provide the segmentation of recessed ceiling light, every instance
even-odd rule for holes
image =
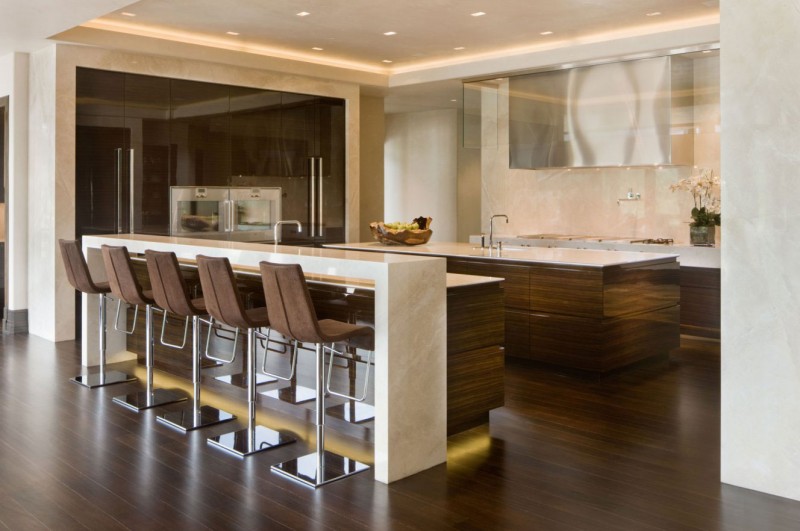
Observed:
[[[471,13],[471,16],[476,17],[478,17],[486,15],[486,13],[481,11],[477,12]]]
[[[452,99],[449,101],[453,102],[457,102],[457,99]]]
[[[130,17],[135,17],[136,15],[135,13],[127,12],[121,12],[122,17],[123,16]]]
[[[297,12],[296,16],[303,17],[310,15],[310,13],[305,11],[302,11],[298,13]]]
[[[659,16],[663,13],[656,11],[654,12],[646,13],[645,17],[646,16],[651,17],[655,16]]]
[[[707,54],[707,53],[711,53],[711,50],[703,50],[702,53]]]
[[[229,31],[225,33],[233,36],[237,36],[241,34],[240,33],[232,31]]]
[[[398,34],[394,31],[388,31],[383,33],[386,36],[392,36]]]
[[[463,50],[466,48],[463,46],[458,46],[460,47],[455,47],[454,50],[461,51],[459,50]]]
[[[385,59],[381,61],[384,63],[390,63],[394,62],[391,60]]]
[[[539,34],[544,36],[553,34],[553,32],[551,31],[544,31]]]
[[[323,51],[324,49],[320,47],[312,47],[312,50],[319,51]]]

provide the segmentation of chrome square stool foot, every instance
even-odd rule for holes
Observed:
[[[124,383],[136,381],[137,377],[119,371],[111,370],[109,371],[78,375],[69,380],[75,383],[91,389],[120,383]]]
[[[345,478],[368,469],[369,465],[360,462],[328,451],[310,453],[309,454],[272,466],[272,470],[295,481],[314,488]]]
[[[291,385],[286,387],[271,390],[259,393],[259,394],[293,404],[300,404],[312,401],[316,399],[316,390],[311,388],[297,385]]]
[[[236,419],[235,415],[208,405],[204,405],[197,409],[184,409],[172,411],[166,411],[157,416],[157,420],[162,423],[175,429],[185,432],[222,423]]]
[[[187,400],[187,396],[179,392],[163,389],[157,389],[149,393],[145,391],[124,395],[120,395],[113,398],[113,402],[137,412],[143,410]]]
[[[375,414],[374,406],[362,402],[350,401],[343,404],[327,408],[327,414],[335,418],[341,419],[350,423],[362,423],[374,420]]]
[[[238,373],[240,374],[224,375],[214,377],[215,380],[242,388],[248,388],[248,378],[246,374]],[[276,378],[273,378],[263,374],[257,373],[256,376],[256,386],[274,383],[278,381]]]
[[[253,428],[245,428],[237,431],[231,432],[208,438],[208,443],[227,452],[241,457],[245,457],[260,452],[276,448],[296,441],[295,438],[287,433],[270,429],[263,426],[256,426]]]

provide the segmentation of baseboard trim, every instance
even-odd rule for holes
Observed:
[[[2,327],[3,334],[24,334],[28,333],[28,309],[16,310],[10,310],[4,307]]]

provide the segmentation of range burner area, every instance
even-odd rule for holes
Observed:
[[[644,244],[667,245],[672,245],[674,242],[672,238],[658,238],[654,239],[650,239],[632,240],[629,242],[632,244]]]

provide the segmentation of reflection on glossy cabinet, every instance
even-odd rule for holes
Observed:
[[[300,234],[292,225],[284,230],[284,240],[313,243],[343,241],[345,212],[345,100],[202,82],[78,68],[76,90],[77,134],[76,159],[76,226],[77,234],[123,232],[169,234],[169,190],[171,186],[231,186],[280,187],[283,192],[283,218],[301,220],[305,230]]]

